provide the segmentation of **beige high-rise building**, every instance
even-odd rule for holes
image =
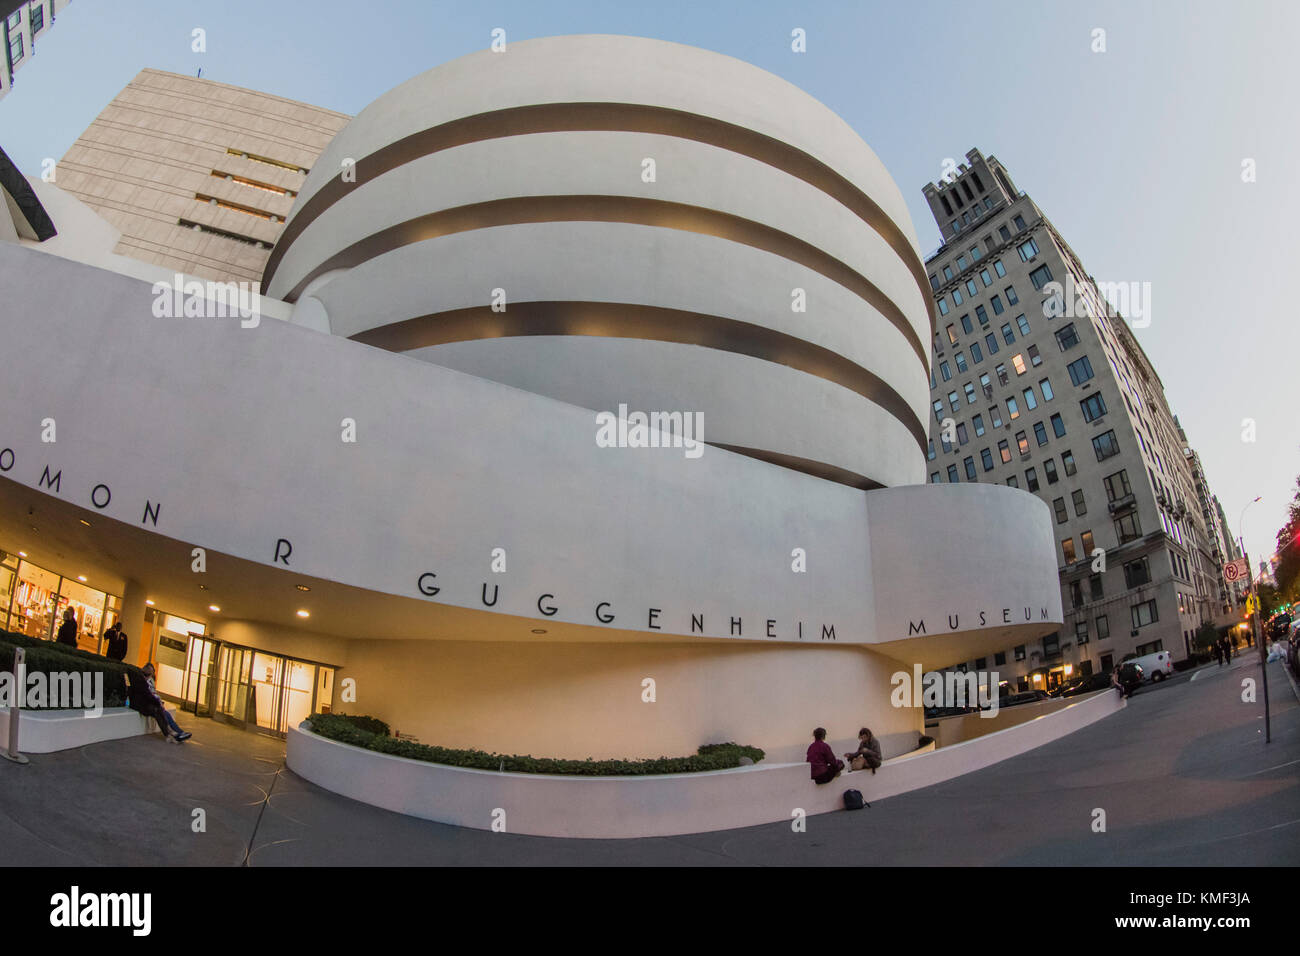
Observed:
[[[1210,493],[1188,453],[1189,443],[1169,408],[1162,383],[1133,331],[1150,321],[1150,292],[1139,283],[1098,284],[1033,200],[1018,190],[998,159],[972,149],[950,179],[923,187],[945,243],[925,261],[939,319],[932,352],[929,482],[998,482],[1037,494],[1052,510],[1065,619],[1060,633],[957,666],[996,670],[1017,689],[1049,689],[1069,678],[1109,670],[1127,655],[1169,650],[1176,661],[1189,655],[1197,627],[1222,615],[1224,594],[1197,481]],[[1128,300],[1118,311],[1107,296]],[[997,561],[997,555],[981,555],[971,560]]]
[[[287,99],[203,79],[148,69],[141,71],[101,112],[57,165],[57,185],[87,204],[122,233],[114,252],[209,280],[257,282],[302,183],[322,150],[351,117]]]

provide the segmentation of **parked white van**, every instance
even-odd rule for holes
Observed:
[[[1161,651],[1139,657],[1131,660],[1142,668],[1144,676],[1153,683],[1158,682],[1175,673],[1171,652],[1167,651]]]

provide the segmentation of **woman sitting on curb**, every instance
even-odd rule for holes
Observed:
[[[850,769],[855,772],[869,767],[874,775],[882,762],[880,742],[874,736],[869,728],[862,728],[859,732],[860,747],[856,752],[846,753],[845,757],[850,761]]]

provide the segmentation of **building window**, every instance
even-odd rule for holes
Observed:
[[[948,479],[949,483],[956,483],[959,481],[958,472],[956,465],[949,465],[947,469]]]
[[[1002,464],[1010,463],[1011,459],[1011,455],[1009,449],[1009,444],[1007,440],[1004,439],[999,441],[998,448]]]
[[[1027,370],[1022,353],[1017,353],[1012,359],[1012,364],[1018,376],[1024,374]]]
[[[1030,358],[1032,366],[1036,367],[1040,365],[1043,361],[1039,353],[1038,347],[1032,344],[1027,347],[1027,353]]]
[[[24,54],[23,39],[21,33],[16,33],[10,37],[10,54],[11,62],[16,65]]]
[[[1041,421],[1035,423],[1033,428],[1038,447],[1044,446],[1048,441],[1046,430]],[[1053,474],[1054,472],[1054,464],[1053,466]]]
[[[1059,497],[1053,500],[1053,507],[1057,523],[1062,524],[1068,522],[1068,514],[1063,497]]]
[[[1037,401],[1032,386],[1031,387],[1025,388],[1022,393],[1025,400],[1027,410],[1033,410],[1037,408]]]
[[[1012,475],[1007,478],[1006,483],[1008,486],[1019,489],[1018,479],[1016,475]]]
[[[1030,327],[1024,314],[1020,314],[1016,320],[1019,332],[1022,336],[1026,336],[1030,334]]]
[[[952,375],[951,370],[947,362],[944,361],[940,363],[940,374],[943,381],[949,381]]]
[[[1035,469],[1031,467],[1025,471],[1027,482],[1026,489],[1031,492],[1037,492],[1040,486]]]
[[[1016,432],[1015,438],[1019,453],[1023,456],[1028,454],[1029,449],[1025,431]]]
[[[940,472],[935,472],[931,473],[930,480],[931,483],[940,483]]]
[[[927,460],[933,461],[936,457],[936,454],[934,440],[930,438],[928,445]]]
[[[970,345],[972,360],[976,365],[983,361],[983,353],[978,342],[972,342]]]
[[[42,29],[44,25],[44,10],[42,4],[37,3],[29,8],[30,26],[30,32],[34,35]]]
[[[1015,339],[1009,323],[1002,325],[1001,330],[1005,343],[1009,345],[1014,343]]]
[[[989,354],[991,355],[996,354],[999,350],[999,348],[995,334],[991,333],[985,336],[985,343]]]
[[[954,355],[954,358],[958,372],[963,372],[967,371],[967,364],[964,355],[960,350]]]
[[[1128,496],[1132,493],[1126,470],[1121,471],[1105,477],[1104,480],[1108,501],[1112,502]]]
[[[1032,271],[1029,276],[1031,283],[1036,291],[1041,291],[1043,287],[1052,281],[1052,275],[1048,266],[1044,264]]]
[[[1005,277],[1006,273],[1005,268],[1000,260],[995,260],[993,264],[996,275],[1000,278]]]
[[[983,305],[978,305],[975,310],[977,318],[981,326],[983,327],[988,325],[988,317],[987,312]]]
[[[1013,223],[1018,231],[1024,231],[1026,227],[1025,221],[1021,215],[1016,215],[1013,219]]]
[[[1056,337],[1060,351],[1064,352],[1078,345],[1080,341],[1073,323],[1072,323],[1057,331]]]
[[[1003,304],[999,295],[995,294],[990,298],[990,303],[993,309],[995,315],[1000,315],[1005,311],[1005,307]]]
[[[1086,422],[1093,422],[1103,417],[1106,413],[1106,407],[1101,393],[1094,393],[1081,401],[1080,405]]]
[[[961,305],[964,301],[960,288],[953,288],[952,293],[953,301],[955,305]]]
[[[966,282],[967,293],[972,300],[978,295],[978,287],[973,279],[968,279]]]
[[[968,441],[968,431],[965,423],[959,423],[957,426],[957,436],[960,445],[965,445]]]
[[[1108,615],[1101,615],[1096,618],[1097,634],[1099,640],[1105,640],[1109,638]]]
[[[1006,663],[1006,657],[1005,652],[995,652],[994,661],[995,666],[1004,666]]]
[[[1119,518],[1114,522],[1118,541],[1121,545],[1141,537],[1140,525],[1135,511]]]
[[[1091,530],[1087,530],[1081,533],[1081,544],[1082,550],[1085,555],[1091,555],[1095,547],[1094,539]],[[1093,590],[1095,592],[1099,591],[1099,583],[1098,587]],[[1094,593],[1094,598],[1101,595]],[[1099,582],[1101,576],[1097,575]]]
[[[977,437],[984,435],[985,429],[982,415],[978,414],[973,415],[972,423]]]
[[[989,408],[990,418],[992,427],[997,428],[1001,428],[1003,424],[1000,414],[1000,406],[994,406]]]
[[[1017,401],[1014,397],[1009,397],[1006,401],[1010,420],[1014,420],[1018,418],[1020,414]]]
[[[939,281],[937,275],[930,274],[928,278],[932,287],[932,291],[937,291],[939,287]]]
[[[1084,493],[1081,489],[1077,489],[1072,492],[1072,498],[1076,516],[1083,516],[1087,513],[1086,502]]]
[[[969,382],[964,384],[964,389],[968,405],[969,404],[974,404],[976,400],[976,393],[972,383]]]
[[[1076,472],[1076,465],[1071,451],[1067,450],[1061,454],[1061,456],[1066,476],[1073,476]]]
[[[953,277],[953,272],[950,266],[946,265],[943,268],[943,273],[945,280],[950,281]],[[953,225],[955,226],[955,222]]]
[[[1097,461],[1101,461],[1118,454],[1119,450],[1114,430],[1110,430],[1106,433],[1093,438],[1092,442],[1096,456]]]
[[[1050,384],[1049,380],[1045,378],[1045,379],[1039,381],[1039,386],[1043,396],[1043,400],[1047,402],[1052,400],[1054,396]],[[1036,361],[1034,364],[1038,364]]]
[[[1134,630],[1158,621],[1158,615],[1156,603],[1154,599],[1132,606],[1131,612],[1132,626]]]
[[[981,257],[981,253],[977,245],[971,247],[969,251],[971,257],[972,263],[976,261]]]
[[[938,299],[938,307],[940,315],[944,316],[948,315],[950,310],[945,296]]]
[[[992,284],[992,278],[987,268],[983,268],[980,272],[980,277],[984,287],[986,288]]]
[[[1011,238],[1011,234],[1006,225],[1001,225],[998,230],[1000,238],[1005,242]]]
[[[958,339],[955,332],[955,324],[948,324],[945,330],[948,341],[950,345],[954,345],[957,343]]]
[[[1062,550],[1066,564],[1072,564],[1075,560],[1075,550],[1073,538],[1070,537],[1062,540]]]
[[[1016,247],[1021,261],[1027,262],[1034,258],[1038,254],[1039,250],[1034,239],[1030,238]]]
[[[943,404],[942,400],[935,400],[933,406],[936,421],[942,422],[943,414]]]
[[[948,399],[951,410],[956,413],[960,408],[960,400],[956,391],[950,391],[948,394]]]
[[[1018,304],[1019,302],[1018,296],[1013,286],[1006,286],[1004,291],[1008,304],[1013,306]]]
[[[1058,438],[1065,436],[1066,432],[1062,417],[1059,413],[1052,415],[1050,419],[1054,434]],[[1067,474],[1073,474],[1073,461],[1067,462]]]
[[[1008,382],[1009,378],[1004,364],[999,364],[995,369],[1000,384],[1005,386]]]
[[[1067,367],[1072,383],[1077,386],[1091,379],[1094,374],[1092,367],[1086,355],[1071,363]]]
[[[1077,609],[1081,607],[1084,602],[1082,590],[1080,582],[1076,580],[1069,583],[1071,605],[1072,609]]]
[[[959,272],[965,269],[967,265],[966,259],[964,255],[959,255],[956,261],[957,271]]]
[[[1128,562],[1123,565],[1126,589],[1132,589],[1151,583],[1148,557],[1144,556],[1136,560]]]
[[[1075,623],[1075,640],[1076,644],[1080,645],[1088,643],[1089,639],[1088,620],[1083,620]]]
[[[990,448],[986,448],[981,451],[981,461],[985,472],[991,471],[994,467],[994,463]]]
[[[1059,479],[1057,467],[1054,459],[1048,459],[1043,462],[1044,469],[1046,478],[1049,485],[1057,483]]]
[[[1021,661],[1025,659],[1026,655],[1026,645],[1020,645],[1013,648],[1014,660]]]

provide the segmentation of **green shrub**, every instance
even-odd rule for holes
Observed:
[[[761,749],[730,743],[703,745],[694,756],[669,758],[663,757],[640,760],[576,760],[499,754],[476,750],[447,748],[417,743],[389,736],[388,726],[373,718],[331,714],[313,714],[310,719],[312,732],[335,741],[389,755],[464,768],[521,773],[596,776],[634,776],[711,771],[738,767],[741,756],[759,762],[765,755]],[[374,725],[382,728],[382,732],[364,729]]]
[[[75,648],[0,630],[0,671],[12,672],[16,648],[22,647],[25,652],[25,674],[62,672],[103,673],[104,707],[119,707],[127,705],[127,675],[134,672],[141,681],[144,674],[136,667]]]

